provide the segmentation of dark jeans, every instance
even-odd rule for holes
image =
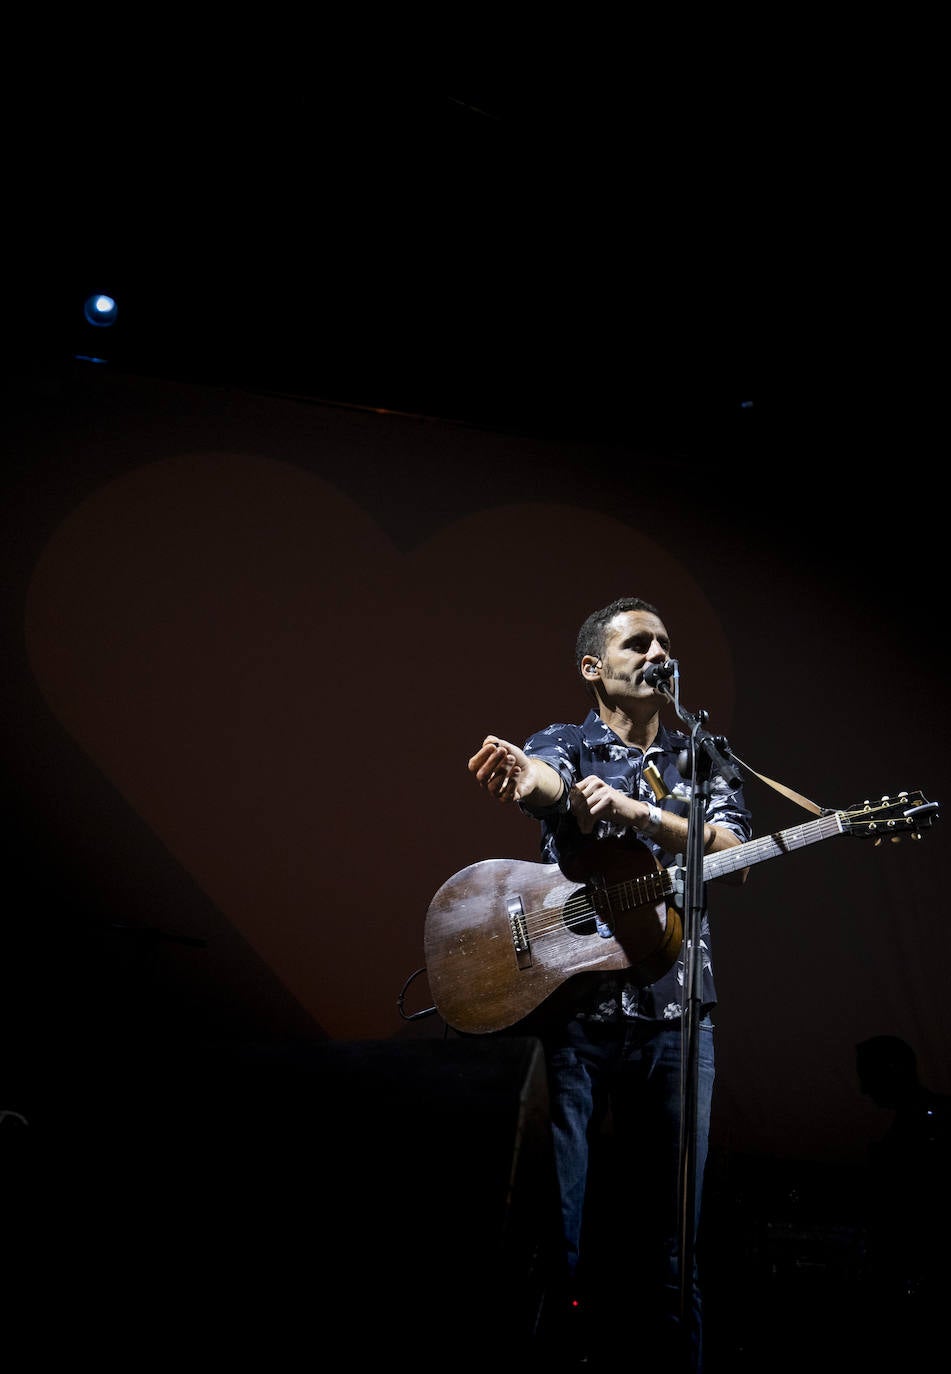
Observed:
[[[684,1334],[680,1317],[681,1206],[682,1033],[680,1023],[629,1022],[622,1026],[589,1024],[574,1019],[555,1037],[546,1037],[552,1127],[565,1245],[565,1274],[570,1296],[597,1311],[599,1332],[615,1331],[615,1341],[629,1354],[683,1350],[685,1334],[690,1348],[680,1361],[683,1369],[700,1369],[701,1300],[694,1260],[691,1319]],[[714,1077],[714,1033],[711,1021],[701,1021],[698,1033],[695,1180],[692,1249],[696,1248]]]

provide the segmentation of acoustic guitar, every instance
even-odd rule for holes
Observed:
[[[428,909],[424,930],[425,967],[436,1010],[448,1025],[461,1033],[482,1034],[508,1029],[526,1019],[586,975],[626,969],[641,983],[650,983],[671,968],[682,949],[683,868],[661,868],[647,846],[633,837],[599,841],[590,847],[598,868],[587,873],[573,866],[570,877],[559,865],[506,859],[487,859],[463,868],[438,889]],[[703,883],[841,834],[866,836],[878,840],[918,837],[937,820],[938,804],[927,802],[920,792],[903,793],[848,810],[830,811],[818,819],[703,857]]]

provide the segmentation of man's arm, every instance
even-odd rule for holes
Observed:
[[[614,788],[594,774],[578,782],[571,794],[571,809],[582,831],[589,830],[600,817],[609,818],[653,839],[668,853],[685,852],[688,838],[688,818],[667,810],[651,806]],[[734,833],[725,826],[705,822],[703,844],[704,854],[717,853],[742,843]],[[746,880],[750,868],[744,868],[722,877],[720,881],[732,885],[742,885]]]
[[[523,802],[530,807],[540,809],[553,805],[563,795],[564,787],[563,780],[556,770],[542,760],[529,757],[517,746],[502,739],[496,735],[488,735],[480,749],[469,759],[468,768],[482,788],[500,803]]]

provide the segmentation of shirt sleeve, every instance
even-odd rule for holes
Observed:
[[[568,792],[578,779],[578,767],[580,734],[577,726],[556,723],[532,735],[524,744],[524,752],[530,757],[537,758],[549,765],[559,774],[564,784],[562,796],[554,804],[544,807],[532,807],[523,802],[518,803],[524,813],[538,819],[556,817],[569,811]]]
[[[746,805],[742,789],[730,787],[724,779],[718,775],[711,780],[711,791],[705,811],[705,822],[729,830],[742,842],[748,841],[752,836],[752,816]]]

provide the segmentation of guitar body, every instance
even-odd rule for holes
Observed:
[[[590,854],[598,860],[598,871],[585,881],[583,857],[567,877],[558,865],[495,859],[478,862],[458,872],[436,892],[427,913],[424,942],[427,975],[436,1006],[446,1023],[462,1033],[483,1033],[508,1029],[537,1011],[543,1016],[589,981],[583,976],[630,968],[637,982],[652,982],[674,964],[682,944],[682,923],[677,910],[658,894],[662,889],[661,874],[651,852],[640,842],[625,844],[602,840]],[[646,902],[636,903],[639,880],[659,890]],[[633,901],[618,901],[617,892],[634,893]]]

